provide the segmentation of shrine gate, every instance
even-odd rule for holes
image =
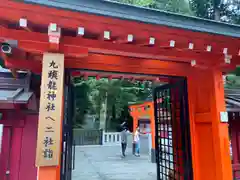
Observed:
[[[232,172],[230,156],[228,128],[224,98],[223,74],[232,71],[240,62],[240,27],[232,25],[190,17],[103,1],[91,0],[71,0],[67,1],[27,0],[22,1],[6,0],[0,0],[0,33],[2,66],[11,70],[14,77],[19,80],[19,69],[28,74],[41,75],[41,88],[36,85],[30,90],[34,97],[34,108],[16,104],[14,99],[19,93],[27,91],[17,87],[8,99],[2,98],[1,105],[4,121],[0,121],[4,125],[3,132],[3,142],[3,146],[10,147],[7,127],[17,127],[12,135],[14,146],[14,163],[9,163],[6,156],[1,156],[0,177],[6,180],[34,180],[37,175],[39,180],[65,180],[71,178],[71,132],[69,119],[66,114],[67,108],[62,108],[72,102],[71,95],[71,78],[77,70],[100,71],[122,73],[134,73],[155,76],[157,81],[167,82],[169,86],[165,89],[160,87],[155,89],[155,120],[155,124],[161,124],[163,119],[168,118],[159,113],[162,108],[170,108],[157,101],[158,97],[170,98],[170,104],[176,102],[175,107],[176,114],[175,121],[183,141],[172,144],[177,148],[181,148],[177,157],[178,164],[174,165],[173,170],[180,179],[209,180],[232,180]],[[36,131],[29,127],[27,122],[38,124],[38,139],[35,135]],[[36,157],[36,166],[32,163],[21,163],[26,157],[32,159]],[[166,176],[158,166],[158,179]],[[29,121],[30,115],[39,121]],[[5,91],[10,91],[11,88],[1,87]],[[161,142],[156,139],[156,147]],[[160,152],[155,152],[158,160]],[[17,109],[14,114],[8,112]],[[15,105],[10,108],[7,104]],[[28,144],[31,138],[32,145]],[[183,147],[188,149],[183,152]],[[25,148],[31,146],[31,150]],[[37,83],[34,79],[32,83]],[[31,130],[26,130],[27,126]],[[182,128],[187,128],[184,132]],[[28,157],[24,153],[28,152]]]

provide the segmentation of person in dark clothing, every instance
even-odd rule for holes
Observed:
[[[127,146],[127,138],[128,132],[126,127],[125,126],[121,132],[121,142],[122,152],[122,156],[125,157],[125,153]]]

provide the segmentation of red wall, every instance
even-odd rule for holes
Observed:
[[[5,178],[5,173],[7,169],[7,162],[8,158],[7,157],[9,153],[8,154],[9,150],[9,134],[10,128],[6,128],[6,126],[3,131],[2,138],[2,146],[0,158],[0,176],[1,180],[3,179],[4,180]]]
[[[10,163],[10,180],[18,180],[19,178],[19,171],[21,159],[21,145],[22,137],[23,127],[12,127],[12,135],[11,146]],[[7,178],[6,180],[8,180]]]
[[[37,169],[35,165],[36,148],[37,140],[38,117],[37,115],[28,115],[25,122],[26,122],[24,127],[23,130],[22,143],[21,154],[20,171],[19,176],[19,180],[36,180],[37,174]]]
[[[12,114],[2,121],[0,122],[4,124],[2,144],[2,151],[0,157],[0,180],[5,180],[6,165],[8,160],[10,159],[10,180],[37,180],[37,169],[35,166],[36,143],[37,135],[38,115],[30,115],[22,116],[17,114]],[[13,132],[12,133],[12,137],[10,140],[9,131]],[[7,145],[11,142],[11,148]],[[8,156],[9,152],[11,156]]]
[[[240,178],[240,119],[239,115],[233,117],[231,113],[229,118],[230,128],[231,135],[232,153],[232,160],[234,176],[236,178]],[[235,114],[237,114],[236,112]]]

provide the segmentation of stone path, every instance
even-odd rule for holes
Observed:
[[[131,154],[131,148],[127,148],[127,156],[124,158],[121,157],[120,148],[119,146],[93,146],[89,147],[85,146],[86,147],[76,147],[75,170],[73,169],[72,180],[156,180],[156,164],[150,162],[148,155],[141,155],[141,157],[136,157]]]

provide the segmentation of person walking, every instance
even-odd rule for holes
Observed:
[[[134,137],[135,151],[135,156],[139,157],[140,155],[140,136],[139,127],[137,127],[135,133],[134,132]]]
[[[127,140],[128,132],[126,127],[123,127],[123,130],[121,132],[121,141],[122,155],[124,158],[126,156],[125,152],[127,147]]]

